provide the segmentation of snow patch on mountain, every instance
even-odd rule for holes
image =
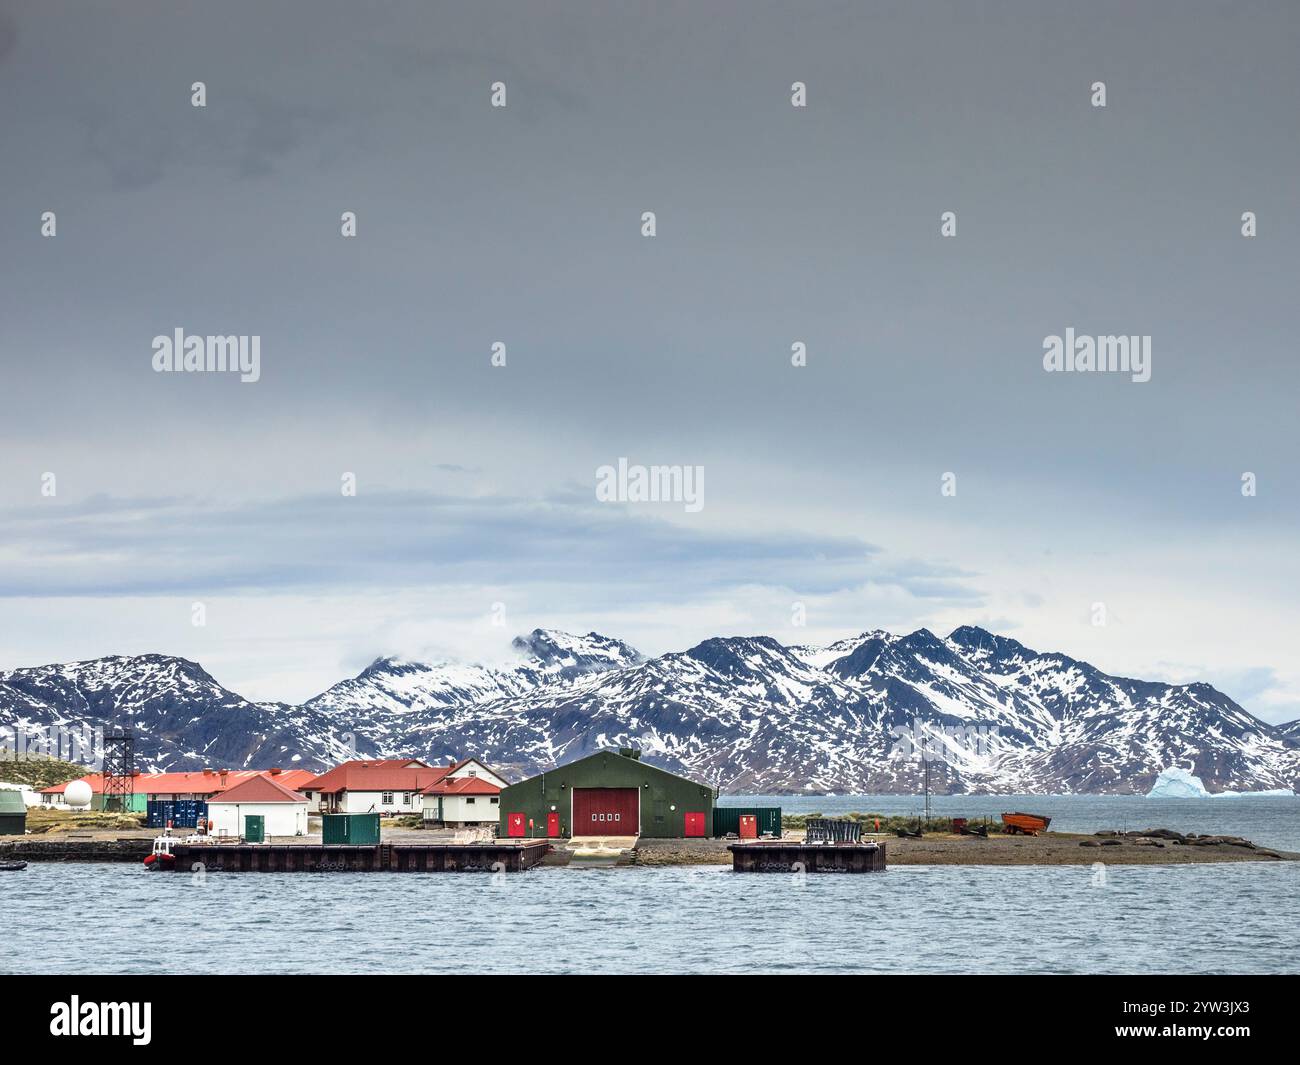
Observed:
[[[953,792],[1147,792],[1169,766],[1184,766],[1212,792],[1288,789],[1300,782],[1300,739],[1294,726],[1268,726],[1207,684],[1171,685],[1111,676],[1066,655],[1033,651],[1015,640],[965,625],[943,638],[925,629],[902,635],[872,629],[821,647],[787,646],[768,636],[713,637],[685,650],[648,658],[616,638],[539,629],[512,641],[513,660],[492,665],[382,658],[300,706],[250,702],[224,688],[194,662],[160,655],[109,658],[0,673],[0,724],[23,725],[128,720],[136,726],[141,763],[150,768],[303,766],[316,769],[350,756],[412,755],[434,760],[474,753],[516,775],[530,774],[607,746],[639,746],[652,761],[733,791],[878,793],[919,791],[926,769],[914,751],[926,748],[932,787]]]

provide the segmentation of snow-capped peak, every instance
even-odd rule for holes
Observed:
[[[873,629],[820,647],[790,647],[769,636],[716,637],[649,660],[617,638],[538,629],[512,642],[517,658],[508,665],[417,661],[385,656],[301,706],[249,702],[219,684],[196,663],[160,655],[122,656],[0,673],[0,726],[130,720],[136,725],[142,768],[324,766],[345,757],[475,755],[515,775],[530,774],[603,746],[637,745],[666,767],[738,791],[912,792],[921,785],[920,761],[897,756],[898,736],[934,732],[953,756],[929,764],[933,786],[950,791],[1145,792],[1167,766],[1187,766],[1212,792],[1283,789],[1300,783],[1300,733],[1295,725],[1269,726],[1207,684],[1172,685],[1112,676],[1060,653],[1041,653],[975,626],[961,626],[944,639],[924,628],[902,636]]]
[[[584,674],[640,664],[645,659],[638,651],[619,640],[603,636],[592,631],[584,635],[576,635],[557,630],[537,628],[525,636],[517,636],[512,642],[512,647],[530,661],[546,671],[570,678]]]

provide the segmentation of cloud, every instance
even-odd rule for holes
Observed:
[[[17,27],[11,16],[4,12],[0,12],[0,62],[4,61],[5,57],[14,49],[17,39]]]
[[[917,599],[967,601],[978,597],[964,571],[913,560],[885,560],[873,545],[852,537],[752,531],[736,533],[697,528],[629,507],[512,496],[475,497],[410,491],[382,491],[350,497],[310,496],[232,505],[185,498],[122,498],[99,496],[73,504],[48,503],[9,511],[0,521],[7,558],[0,596],[115,596],[380,590],[436,585],[547,586],[564,588],[566,599],[607,599],[632,592],[647,602],[683,601],[756,585],[783,587],[795,595],[825,595],[870,584],[900,588]]]
[[[140,104],[150,112],[149,121],[142,121],[137,110],[110,109],[97,102],[88,105],[82,117],[87,155],[107,171],[113,188],[131,191],[156,184],[174,170],[228,172],[245,179],[269,176],[281,161],[310,144],[322,159],[329,155],[322,146],[336,117],[330,109],[300,103],[290,104],[266,95],[222,90],[225,97],[203,109],[192,109],[188,102],[188,86],[180,86],[186,98],[185,114],[156,96]]]

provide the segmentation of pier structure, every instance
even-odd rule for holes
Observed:
[[[886,870],[886,845],[860,842],[811,844],[790,840],[759,840],[733,844],[728,847],[733,859],[733,870],[737,872],[806,873],[862,873]]]
[[[421,844],[413,843],[366,845],[264,844],[176,844],[173,848],[175,872],[191,872],[197,864],[209,872],[523,872],[541,863],[551,845],[544,840]]]

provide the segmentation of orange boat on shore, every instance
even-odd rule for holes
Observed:
[[[1047,829],[1050,824],[1051,818],[1047,816],[1016,812],[1009,813],[1003,812],[1001,816],[1003,822],[1007,829],[1008,834],[1022,833],[1028,835],[1035,835]]]

